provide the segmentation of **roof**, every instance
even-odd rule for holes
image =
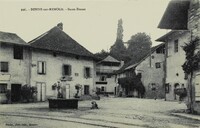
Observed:
[[[41,35],[29,42],[30,44],[33,48],[37,48],[41,49],[50,50],[52,51],[65,53],[82,56],[89,57],[95,58],[94,57],[94,55],[92,53],[82,46],[68,35],[58,27],[56,26],[54,27],[45,33]]]
[[[136,63],[134,59],[133,59],[129,62],[126,64],[120,69],[115,73],[118,73],[116,74],[121,73],[125,71],[136,67],[144,60],[148,57],[149,57],[150,53],[147,53],[149,54],[145,54],[147,55],[145,56],[138,61]],[[164,45],[164,43],[162,43],[160,44],[155,46],[151,48],[151,53],[152,53],[158,48]]]
[[[176,35],[180,35],[184,33],[189,32],[188,30],[173,30],[171,31],[157,39],[154,41],[163,42],[167,42],[165,41],[171,37],[169,36]]]
[[[190,3],[190,0],[171,0],[168,5],[162,18],[158,26],[158,28],[165,29],[182,30],[186,30],[187,28],[188,15],[188,11]]]
[[[13,33],[4,32],[0,31],[0,42],[8,43],[22,45],[28,45],[24,40],[20,38],[17,34]]]
[[[113,62],[120,63],[120,61],[109,55],[106,57],[106,58],[101,61],[102,62]]]
[[[154,52],[157,51],[155,50],[164,45],[164,43],[163,43],[160,44],[155,46],[151,48],[151,54],[149,53],[143,58],[138,62],[129,66],[130,67],[125,68],[125,70],[126,70],[137,67],[141,62],[142,62]]]

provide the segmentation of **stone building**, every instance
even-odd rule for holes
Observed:
[[[22,86],[30,83],[30,67],[29,69],[30,60],[29,47],[26,42],[19,37],[19,36],[14,33],[2,32],[0,32],[0,102],[6,102],[6,94],[7,90],[9,90],[11,94],[10,100],[13,102],[19,102],[21,97],[20,98],[21,88]]]
[[[78,95],[89,95],[93,93],[94,89],[95,79],[94,81],[96,71],[95,70],[95,59],[92,53],[79,44],[73,39],[63,31],[63,27],[62,23],[61,23],[29,42],[29,44],[31,47],[31,86],[36,86],[38,91],[37,96],[37,101],[44,101],[50,97],[54,97],[57,95],[56,90],[52,86],[57,83],[57,82],[61,84],[64,91],[64,98],[70,98],[74,97],[77,91],[75,87],[77,85],[81,86],[81,88]]]
[[[182,66],[186,60],[185,57],[186,59],[185,53],[182,47],[188,43],[189,43],[190,39],[190,32],[186,30],[181,30],[177,31],[173,30],[156,40],[158,41],[165,42],[166,50],[166,82],[165,80],[166,88],[166,100],[179,100],[179,96],[175,94],[175,89],[180,88],[186,88],[187,82],[184,71],[183,72]]]
[[[194,40],[200,38],[200,0],[173,0],[171,1],[170,1],[166,10],[158,26],[158,28],[164,29],[181,30],[188,30],[190,33],[190,45],[191,45],[193,41],[195,45],[199,43],[199,40],[196,41]],[[187,80],[188,98],[188,108],[192,111],[190,112],[195,112],[200,113],[200,75],[199,57],[198,59],[199,53],[199,49],[200,45],[197,45],[195,50],[194,53],[191,58],[195,58],[196,56],[197,62],[196,67],[192,66],[191,68],[193,68],[191,72],[187,73]],[[186,66],[189,61],[187,59]]]
[[[25,42],[19,37],[15,34],[12,33],[0,32],[0,102],[7,102],[6,93],[9,89],[11,92],[11,102],[20,102],[21,96],[22,86],[27,85],[33,87],[37,89],[36,97],[37,101],[44,101],[51,97],[57,97],[57,90],[54,85],[60,85],[62,89],[64,99],[65,98],[71,98],[75,96],[79,92],[78,96],[89,95],[95,92],[94,87],[95,83],[96,69],[96,64],[97,60],[94,55],[78,43],[63,31],[63,27],[62,23],[59,24],[28,43]],[[78,92],[76,86],[80,87]]]
[[[115,75],[113,75],[113,73],[121,68],[123,64],[121,61],[119,61],[111,56],[110,55],[108,56],[102,60],[96,63],[96,76],[95,81],[96,81],[95,83],[97,91],[98,92],[101,94],[115,94],[116,96],[117,90],[117,81]]]
[[[145,97],[148,98],[156,98],[154,97],[161,98],[165,98],[164,81],[164,77],[165,55],[164,57],[165,45],[163,44],[161,44],[154,47],[152,47],[150,52],[138,62],[131,60],[129,64],[125,65],[121,71],[118,71],[117,78],[118,76],[118,80],[127,78],[127,80],[134,79],[130,87],[123,87],[123,86],[119,84],[119,91],[121,91],[123,96],[132,96],[137,97],[138,95],[138,91],[136,86],[137,80],[136,82],[137,78],[135,77],[139,76],[141,77],[141,81],[145,88]]]

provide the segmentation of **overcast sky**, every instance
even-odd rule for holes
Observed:
[[[124,37],[123,39],[125,42],[129,40],[131,36],[139,32],[145,32],[151,36],[152,41],[154,46],[157,42],[153,41],[158,38],[167,32],[166,30],[161,30],[157,28],[157,27],[169,1],[170,0],[102,0],[83,0],[85,1],[78,0],[74,1],[70,0],[66,1],[67,0],[53,0],[49,1],[45,0],[43,2],[30,0],[22,1],[0,0],[0,31],[10,32],[18,34],[19,36],[27,42],[35,38],[55,26],[60,22],[62,22],[64,26],[64,31],[69,35],[75,40],[90,51],[94,53],[101,51],[102,49],[107,50],[113,45],[116,39],[117,27],[117,23],[120,18],[123,18]],[[44,9],[55,8],[60,8],[65,10],[63,11],[49,11],[51,10],[43,11],[38,10],[36,11],[31,11],[30,8],[40,8]],[[80,8],[86,10],[79,11],[81,10],[69,11],[69,9]],[[26,11],[21,11],[21,9],[26,9]]]

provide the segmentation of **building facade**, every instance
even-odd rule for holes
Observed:
[[[37,101],[45,101],[48,97],[57,97],[57,90],[53,86],[60,83],[62,89],[64,98],[72,98],[77,94],[76,85],[80,85],[80,88],[78,96],[85,95],[89,95],[94,92],[95,64],[94,58],[93,54],[88,51],[65,33],[64,33],[62,29],[62,25],[59,24],[55,27],[54,27],[47,32],[33,40],[29,42],[30,46],[32,47],[31,54],[32,59],[31,66],[31,86],[37,87]]]
[[[9,98],[12,102],[16,102],[20,101],[21,97],[20,98],[21,91],[21,87],[26,84],[30,84],[30,61],[29,46],[20,37],[13,33],[1,32],[0,33],[0,81],[0,102],[6,102],[7,99],[6,96],[8,90],[10,91],[10,95]]]
[[[25,42],[19,37],[15,34],[11,33],[0,32],[0,68],[1,66],[0,75],[0,102],[7,102],[8,100],[7,92],[10,91],[10,98],[11,102],[21,102],[22,98],[21,90],[24,85],[35,88],[37,93],[34,98],[38,101],[44,101],[51,97],[57,97],[58,93],[57,89],[58,85],[61,89],[62,97],[67,98],[72,98],[76,96],[89,95],[93,94],[96,91],[94,87],[95,83],[96,69],[96,59],[93,54],[86,49],[69,36],[62,30],[64,25],[59,24],[58,25],[36,38],[28,43]],[[77,91],[77,85],[79,88]]]
[[[165,45],[163,44],[161,44],[157,46],[151,48],[151,54],[149,54],[145,57],[139,62],[137,64],[131,65],[125,69],[127,70],[131,68],[133,69],[131,70],[135,70],[136,75],[142,76],[141,77],[141,81],[145,88],[145,97],[148,98],[165,98],[164,80],[164,76],[165,56],[164,57],[165,49]]]
[[[156,40],[159,41],[165,42],[166,48],[166,84],[166,100],[179,100],[179,96],[175,94],[175,90],[179,88],[186,88],[187,82],[184,71],[183,72],[182,66],[186,60],[185,52],[184,51],[182,47],[190,42],[190,32],[188,31],[183,31],[179,30],[181,31],[172,31],[163,36]]]
[[[188,66],[188,61],[189,63],[192,61],[198,64],[191,66],[192,70],[188,72],[187,73],[187,79],[188,99],[188,103],[187,105],[189,110],[193,113],[200,113],[200,76],[200,68],[199,64],[200,60],[198,56],[200,55],[199,49],[200,45],[198,45],[200,41],[199,42],[200,34],[200,0],[191,0],[177,1],[174,0],[170,1],[166,10],[158,26],[158,28],[164,29],[181,30],[189,30],[191,39],[189,45],[192,46],[193,42],[196,46],[193,54],[190,58],[194,59],[192,60],[187,60],[184,66]],[[176,13],[172,12],[176,11]]]
[[[119,71],[117,75],[119,86],[119,93],[120,91],[122,96],[139,97],[139,92],[145,92],[144,97],[149,98],[165,98],[164,81],[164,75],[165,57],[164,55],[165,47],[164,43],[159,45],[151,48],[151,51],[143,58],[138,62],[132,61],[128,64],[123,67],[122,67],[121,71]],[[138,87],[137,82],[138,84],[138,80],[141,81],[144,87]],[[126,81],[131,81],[127,83],[126,82]],[[124,83],[125,86],[121,85]]]
[[[104,59],[98,62],[97,61],[96,68],[96,74],[95,83],[97,92],[101,94],[115,94],[116,96],[117,92],[117,80],[115,75],[113,75],[114,72],[120,69],[123,64],[122,62],[121,62],[109,55],[110,56],[108,56]]]

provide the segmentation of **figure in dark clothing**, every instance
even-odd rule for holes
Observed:
[[[91,109],[98,109],[98,106],[96,102],[94,101],[91,102],[92,105]]]
[[[142,82],[140,80],[137,84],[138,97],[140,98],[144,98],[145,92],[145,88]]]

